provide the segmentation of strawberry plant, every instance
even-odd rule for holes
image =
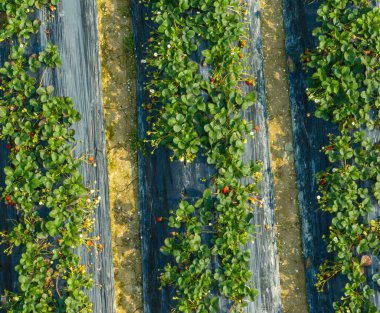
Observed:
[[[249,269],[250,253],[243,248],[253,236],[251,199],[259,199],[259,191],[256,185],[261,175],[261,164],[253,162],[245,163],[242,158],[248,138],[254,135],[252,124],[242,117],[242,112],[256,103],[253,91],[245,92],[244,88],[253,89],[255,79],[249,75],[245,55],[247,41],[245,17],[248,11],[245,2],[233,0],[187,0],[176,3],[166,0],[151,1],[152,17],[157,29],[148,40],[151,53],[147,60],[143,60],[151,69],[150,82],[146,87],[150,100],[145,106],[150,113],[148,119],[151,126],[147,140],[155,150],[160,144],[172,150],[172,160],[177,159],[186,163],[192,162],[198,155],[207,158],[207,163],[215,167],[216,174],[210,178],[211,186],[197,202],[189,203],[185,198],[169,218],[168,226],[175,229],[165,241],[162,252],[173,257],[173,262],[166,265],[161,280],[163,286],[169,285],[174,286],[178,312],[217,312],[220,295],[226,299],[232,312],[241,312],[248,302],[255,299],[256,291],[252,283]],[[195,56],[197,51],[201,56],[200,62]]]
[[[0,105],[0,139],[6,142],[9,152],[7,165],[4,170],[5,174],[5,186],[1,192],[6,205],[13,206],[17,213],[18,221],[8,233],[1,233],[1,244],[7,245],[5,252],[11,254],[14,247],[21,247],[21,261],[15,268],[18,274],[18,293],[6,292],[6,308],[8,313],[25,312],[43,313],[48,312],[92,312],[90,300],[83,290],[92,286],[92,279],[73,250],[86,243],[92,227],[92,213],[99,200],[94,200],[90,192],[84,184],[79,170],[82,160],[73,156],[74,131],[70,127],[81,118],[74,108],[72,99],[54,96],[54,87],[43,85],[43,77],[46,71],[51,71],[61,64],[57,46],[50,43],[41,52],[29,53],[27,48],[32,35],[38,32],[40,21],[31,19],[35,10],[48,7],[51,12],[59,0],[0,0],[0,12],[7,17],[1,22],[0,41],[7,41],[11,47],[9,58],[0,69],[1,90]]]
[[[312,32],[318,40],[318,46],[313,50],[307,50],[302,59],[311,72],[308,92],[309,98],[316,103],[316,116],[335,123],[340,131],[336,136],[330,135],[330,144],[323,149],[331,164],[330,168],[318,175],[319,187],[318,201],[323,211],[331,213],[333,217],[327,238],[329,251],[333,254],[334,260],[323,263],[318,274],[317,288],[322,291],[327,281],[341,272],[347,279],[343,297],[333,305],[336,312],[350,312],[357,313],[379,312],[371,302],[373,292],[371,279],[378,283],[378,273],[372,278],[366,276],[366,267],[372,264],[371,256],[379,253],[380,224],[379,220],[368,220],[368,213],[373,212],[376,202],[380,203],[379,181],[380,177],[380,156],[378,144],[369,135],[371,130],[379,126],[379,118],[380,98],[379,94],[380,66],[380,30],[378,26],[380,22],[380,10],[371,6],[370,1],[364,0],[346,0],[342,1],[324,0],[318,11],[318,21],[322,24]]]

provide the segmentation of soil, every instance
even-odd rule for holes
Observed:
[[[100,40],[102,59],[103,98],[105,111],[109,174],[112,231],[117,313],[137,313],[143,311],[142,298],[142,278],[140,244],[140,233],[138,199],[138,180],[136,147],[137,137],[135,87],[135,68],[134,51],[129,2],[125,0],[98,0],[99,14]]]
[[[271,148],[271,158],[274,177],[276,210],[277,240],[279,255],[281,290],[283,313],[304,313],[308,312],[306,292],[304,266],[302,254],[299,210],[297,198],[296,174],[295,170],[293,144],[292,123],[288,90],[282,11],[282,0],[260,0],[261,9],[263,42],[264,66],[269,122],[269,137]]]

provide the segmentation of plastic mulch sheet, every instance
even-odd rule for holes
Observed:
[[[160,148],[152,155],[148,147],[146,153],[139,153],[139,198],[141,217],[142,256],[143,268],[144,298],[144,313],[170,312],[174,304],[171,299],[176,291],[169,288],[159,289],[159,275],[168,259],[160,253],[160,248],[163,244],[164,239],[169,235],[170,230],[165,223],[156,223],[154,219],[161,216],[168,217],[170,210],[175,210],[181,198],[186,197],[188,201],[196,200],[207,186],[201,182],[201,178],[209,178],[213,171],[202,158],[197,159],[191,164],[185,165],[178,161],[169,162],[170,152],[164,148]],[[264,207],[254,209],[254,222],[256,226],[256,237],[253,243],[247,247],[251,252],[251,269],[253,273],[253,279],[259,292],[257,300],[249,304],[248,311],[258,313],[281,313],[281,305],[277,255],[275,237],[274,208],[273,186],[269,152],[267,125],[267,119],[262,55],[261,51],[262,45],[261,40],[259,2],[251,0],[250,5],[250,36],[252,40],[250,51],[250,63],[258,82],[257,87],[257,104],[244,114],[247,120],[251,120],[261,128],[254,140],[248,142],[245,156],[246,160],[262,160],[264,164],[263,169],[263,180],[261,186]],[[149,14],[143,4],[139,4],[137,0],[133,0],[131,4],[136,51],[137,73],[137,96],[139,135],[144,138],[148,127],[146,121],[147,114],[141,105],[149,99],[144,91],[144,84],[147,80],[147,71],[141,62],[146,56],[146,47],[152,26],[145,18]],[[228,308],[222,299],[220,303],[220,312],[227,312]]]
[[[47,40],[52,41],[59,46],[62,62],[62,67],[53,73],[45,76],[45,82],[54,86],[56,95],[73,97],[77,110],[81,113],[82,119],[75,127],[76,135],[79,142],[75,152],[77,156],[87,153],[94,155],[97,168],[85,164],[82,168],[85,183],[93,189],[98,190],[102,200],[95,212],[94,236],[100,236],[104,249],[103,253],[97,253],[94,248],[89,252],[85,249],[80,249],[79,254],[83,264],[87,264],[94,280],[94,287],[89,293],[93,306],[93,313],[116,313],[114,294],[113,267],[108,190],[108,184],[105,133],[103,112],[97,14],[97,2],[93,0],[62,0],[57,10],[56,18],[47,23],[45,12],[41,12],[39,17],[43,22],[39,37],[34,40],[31,50],[35,52],[41,51]],[[13,268],[18,262],[19,257],[16,252],[11,258],[0,253],[0,293],[3,294],[4,289],[17,290],[17,278]],[[10,228],[17,217],[13,209],[0,203],[0,230],[5,230]],[[3,64],[7,57],[9,48],[3,44],[0,48],[0,64]],[[6,155],[5,143],[1,143],[2,152],[0,167],[5,167]],[[4,185],[4,172],[0,170],[0,182]],[[45,26],[49,29],[50,35],[46,39]]]
[[[306,77],[300,61],[300,55],[308,48],[316,47],[316,42],[311,32],[317,26],[316,17],[316,12],[322,1],[288,0],[283,0],[283,9],[289,85],[295,147],[295,157],[299,198],[299,204],[301,213],[303,250],[306,272],[307,295],[310,313],[333,312],[332,303],[340,299],[345,282],[345,278],[341,275],[330,281],[324,293],[318,293],[314,285],[316,281],[315,275],[320,264],[326,259],[330,259],[326,249],[326,242],[322,239],[323,235],[328,233],[328,228],[331,220],[331,216],[319,210],[316,198],[318,186],[315,175],[330,165],[321,148],[329,144],[327,134],[336,132],[333,126],[313,116],[314,105],[307,100],[306,91]],[[373,273],[379,271],[379,259],[373,255],[373,264],[367,273],[370,281]],[[374,303],[380,304],[378,288],[374,298]],[[379,218],[379,207],[370,218]],[[369,133],[374,138],[379,138],[379,134]],[[377,288],[373,283],[372,287]],[[307,113],[311,113],[310,118]]]

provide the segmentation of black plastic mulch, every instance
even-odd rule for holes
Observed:
[[[317,26],[316,17],[316,12],[322,1],[318,0],[283,0],[283,11],[285,31],[285,40],[287,59],[289,86],[295,147],[295,160],[297,172],[297,179],[302,226],[303,253],[306,271],[306,278],[307,294],[310,313],[326,313],[333,312],[332,303],[340,299],[346,281],[344,277],[340,276],[330,281],[324,293],[318,293],[314,285],[316,281],[315,275],[321,263],[332,256],[327,253],[325,241],[321,237],[327,234],[331,219],[329,215],[320,211],[316,200],[318,186],[315,175],[330,165],[321,148],[329,144],[327,134],[336,132],[333,126],[313,116],[314,108],[313,104],[308,102],[306,94],[306,77],[300,61],[300,55],[308,48],[316,47],[316,42],[311,32]],[[379,259],[374,255],[372,267],[368,271],[369,282],[372,273],[379,271]],[[377,291],[374,297],[374,303],[380,303]],[[379,208],[370,218],[379,217]],[[375,139],[379,134],[371,134]],[[372,282],[371,283],[374,288],[378,289]],[[307,117],[309,112],[311,116]]]
[[[200,180],[211,176],[213,171],[203,159],[197,159],[191,164],[185,165],[179,161],[169,162],[170,152],[161,147],[152,155],[148,147],[146,154],[139,153],[139,198],[141,217],[142,256],[143,268],[144,298],[144,313],[169,312],[174,304],[171,299],[174,294],[174,290],[167,288],[160,290],[158,278],[163,267],[168,259],[161,254],[159,250],[170,231],[166,223],[156,223],[154,219],[161,216],[168,217],[170,210],[175,210],[181,198],[185,197],[190,201],[196,200],[208,185]],[[263,209],[254,209],[257,234],[254,243],[248,247],[251,251],[251,267],[253,274],[253,279],[259,291],[258,301],[249,304],[248,312],[267,313],[281,313],[281,306],[278,267],[276,252],[274,221],[274,205],[272,180],[267,131],[267,119],[261,49],[260,18],[258,1],[250,1],[250,15],[252,44],[249,50],[251,54],[250,59],[254,73],[258,80],[257,90],[258,98],[256,105],[244,115],[249,120],[253,120],[261,129],[257,134],[254,140],[248,143],[245,159],[264,160],[263,182],[261,186],[264,203]],[[144,139],[148,127],[146,121],[147,114],[141,105],[149,99],[144,91],[144,85],[147,80],[147,72],[141,60],[147,57],[145,47],[153,26],[145,18],[148,14],[145,7],[136,0],[131,2],[136,51],[137,73],[137,96],[139,135]],[[226,312],[228,308],[224,301],[220,301],[220,312]]]
[[[90,253],[85,249],[80,249],[79,254],[83,263],[88,264],[94,280],[94,287],[89,293],[93,306],[93,313],[116,313],[114,290],[112,249],[110,227],[110,217],[105,132],[102,97],[97,13],[97,0],[62,0],[57,11],[56,18],[47,24],[45,12],[41,12],[39,18],[44,22],[39,37],[35,39],[31,49],[34,53],[40,51],[46,43],[45,27],[49,28],[50,34],[48,39],[59,45],[63,66],[52,74],[46,74],[45,82],[54,86],[56,95],[73,97],[76,108],[81,114],[82,120],[74,126],[79,144],[75,151],[78,156],[87,153],[94,155],[97,166],[87,165],[82,167],[85,184],[98,191],[101,198],[100,206],[96,209],[95,214],[94,236],[100,235],[104,249],[103,253],[96,253],[93,248]],[[13,257],[7,257],[0,252],[0,294],[3,294],[4,289],[17,290],[17,279],[14,269],[19,257],[16,252]],[[14,210],[0,203],[0,230],[6,230],[11,227],[16,216]],[[3,44],[0,48],[0,61],[1,65],[6,60],[8,47]],[[5,143],[1,144],[2,155],[0,159],[1,167],[5,167],[6,155]],[[4,173],[0,170],[0,182],[4,185]]]

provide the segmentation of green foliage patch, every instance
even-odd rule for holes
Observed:
[[[0,243],[7,246],[5,252],[11,254],[15,247],[22,250],[20,262],[15,268],[18,274],[18,293],[6,292],[6,310],[10,313],[37,313],[54,312],[77,313],[92,312],[92,305],[84,290],[92,287],[92,280],[74,250],[84,244],[90,247],[94,245],[90,236],[93,221],[92,213],[99,200],[95,200],[83,182],[79,169],[83,160],[73,157],[74,130],[70,127],[81,118],[74,108],[72,99],[54,96],[54,88],[43,84],[44,73],[61,65],[57,46],[50,43],[41,52],[29,53],[27,49],[30,38],[38,32],[41,21],[33,19],[36,10],[55,11],[59,0],[0,0],[0,13],[5,14],[0,30],[0,41],[6,41],[11,47],[9,57],[0,70],[0,139],[6,142],[9,152],[7,165],[4,170],[5,174],[5,186],[1,192],[6,205],[15,207],[18,219],[11,231],[7,233],[1,233]]]
[[[305,52],[302,58],[311,73],[308,92],[309,98],[316,103],[316,116],[335,123],[340,131],[339,135],[330,137],[330,144],[323,149],[331,164],[330,168],[318,175],[319,191],[318,201],[322,210],[331,213],[333,217],[327,238],[329,251],[334,255],[333,261],[327,261],[321,266],[316,285],[321,292],[327,281],[341,272],[347,279],[342,299],[333,305],[336,312],[368,313],[379,311],[371,302],[373,292],[371,279],[378,283],[378,273],[372,278],[366,278],[366,268],[372,264],[371,256],[379,253],[380,224],[378,220],[368,220],[367,215],[373,211],[376,202],[380,203],[380,156],[378,143],[368,136],[368,132],[379,128],[380,99],[379,95],[380,67],[380,10],[371,6],[368,0],[325,0],[318,10],[318,21],[322,24],[312,32],[319,42],[315,50]]]
[[[145,104],[145,108],[152,113],[147,117],[151,127],[147,139],[154,150],[161,145],[168,147],[172,152],[172,160],[177,159],[185,163],[193,162],[197,156],[204,156],[209,164],[215,166],[216,174],[210,178],[211,186],[198,201],[192,204],[183,198],[178,209],[169,216],[168,226],[174,229],[161,250],[164,254],[172,256],[174,261],[166,265],[161,278],[162,286],[171,285],[175,288],[176,312],[218,312],[219,296],[229,300],[230,312],[242,312],[247,303],[255,299],[256,293],[249,268],[250,254],[244,247],[253,239],[252,203],[258,204],[260,200],[257,184],[261,176],[261,162],[243,162],[242,158],[248,139],[254,136],[253,124],[242,117],[242,112],[255,104],[254,92],[245,92],[243,86],[253,87],[255,81],[248,72],[247,57],[245,50],[248,40],[246,32],[247,26],[246,18],[247,7],[244,2],[232,0],[182,0],[178,2],[159,0],[150,3],[156,28],[149,40],[150,57],[143,61],[152,69],[149,84],[146,88],[151,102]],[[197,52],[201,53],[201,65],[194,59]],[[163,221],[160,216],[157,221]]]

